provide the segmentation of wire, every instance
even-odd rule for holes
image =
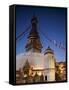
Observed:
[[[29,26],[26,30],[21,33],[16,37],[16,41],[23,35],[24,35],[25,32],[28,31],[31,26]]]
[[[41,35],[42,33],[44,37],[48,39],[47,40],[54,44],[57,48],[58,45],[59,48],[64,50],[65,52],[65,49],[62,45],[61,43],[57,43],[57,41],[55,40],[50,39],[47,35],[48,34],[46,34],[41,31],[40,30]],[[21,37],[22,36],[28,31],[29,31],[29,30],[31,26],[29,26],[26,30],[21,33],[19,33],[21,34],[16,37],[16,42],[18,39],[22,40],[20,39]]]
[[[52,43],[57,47],[58,45],[58,48],[63,49],[65,52],[65,48],[60,44],[62,43],[57,43],[57,41],[55,40],[50,39],[47,35],[47,34],[44,33],[40,31],[41,35],[42,33],[44,37],[48,39],[46,40],[48,40]]]

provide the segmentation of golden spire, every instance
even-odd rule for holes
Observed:
[[[41,52],[42,46],[41,44],[39,35],[37,31],[37,19],[34,15],[31,20],[32,26],[32,28],[30,32],[28,37],[28,41],[26,45],[26,51],[39,52]]]

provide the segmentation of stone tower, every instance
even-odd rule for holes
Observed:
[[[45,73],[44,76],[45,74],[45,79],[47,79],[47,81],[55,81],[55,63],[54,52],[53,51],[49,46],[46,50],[44,56],[45,54],[45,61],[44,59],[45,63]]]
[[[32,25],[32,29],[31,30],[28,37],[28,41],[25,48],[26,48],[26,52],[41,52],[42,46],[41,41],[40,43],[40,38],[37,31],[37,18],[34,16],[33,16],[31,21]]]

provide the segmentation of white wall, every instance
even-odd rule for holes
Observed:
[[[29,62],[29,63],[33,68],[34,69],[44,69],[44,54],[39,53],[35,53],[27,52],[29,53],[24,53],[17,55],[16,60],[16,68],[18,69],[23,67],[27,59]]]
[[[44,62],[45,66],[45,69],[49,68],[47,69],[49,69],[48,73],[47,71],[45,71],[45,75],[47,75],[47,81],[55,81],[55,64],[54,55],[47,53],[49,54],[45,54],[45,61],[44,59],[45,63]],[[52,58],[52,56],[53,56],[53,57]],[[52,69],[53,69],[53,70],[52,71]]]
[[[32,4],[36,5],[34,4],[39,5],[44,5],[49,6],[47,5],[52,6],[69,6],[69,0],[0,0],[0,90],[7,90],[5,89],[10,90],[30,90],[34,89],[33,90],[37,89],[38,90],[47,90],[45,89],[50,90],[50,89],[52,90],[56,90],[54,89],[59,90],[68,90],[69,88],[69,83],[65,83],[53,84],[36,85],[30,85],[24,86],[26,85],[22,86],[15,86],[15,87],[8,84],[8,80],[9,74],[8,76],[9,72],[8,74],[9,70],[9,65],[8,67],[9,61],[9,57],[8,59],[9,55],[9,50],[8,52],[9,48],[8,49],[9,45],[9,10],[8,6],[11,4],[15,3],[22,4]],[[68,67],[69,69],[69,65],[68,63]],[[68,13],[69,15],[69,12]],[[68,20],[69,22],[69,19]],[[69,39],[69,36],[68,37]],[[69,48],[68,49],[69,51]]]

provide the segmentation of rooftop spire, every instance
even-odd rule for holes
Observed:
[[[42,45],[41,44],[39,35],[37,31],[37,19],[34,15],[31,20],[32,28],[29,34],[28,39],[28,43],[26,45],[26,51],[39,52],[41,52]]]
[[[31,20],[32,26],[32,28],[29,35],[30,38],[38,38],[39,36],[37,30],[37,19],[34,15]]]
[[[49,54],[54,54],[54,52],[50,47],[49,45],[48,47],[45,51],[45,54],[51,53]]]

